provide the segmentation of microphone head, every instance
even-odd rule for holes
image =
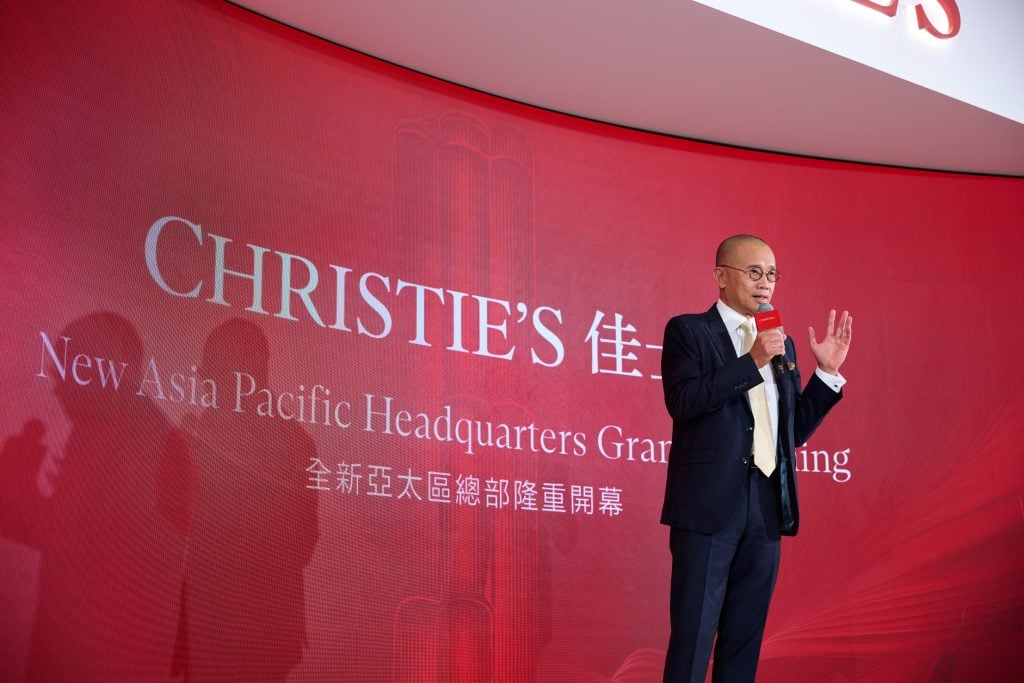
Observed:
[[[773,311],[774,307],[769,303],[763,303],[758,306],[757,312],[759,313]]]

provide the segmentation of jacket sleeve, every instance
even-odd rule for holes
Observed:
[[[794,422],[794,447],[798,446],[807,442],[833,406],[842,398],[842,392],[836,392],[829,388],[814,372],[803,391],[798,397]]]
[[[722,362],[703,328],[690,322],[693,316],[677,316],[669,321],[666,327],[662,355],[662,377],[666,408],[675,422],[685,422],[715,410],[764,381],[749,354]]]

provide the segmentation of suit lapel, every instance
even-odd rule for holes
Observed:
[[[706,326],[706,332],[713,348],[719,356],[719,360],[723,365],[738,358],[732,338],[715,305],[713,305],[705,315]],[[751,410],[748,392],[743,392],[742,396],[748,410]]]
[[[705,313],[706,331],[711,342],[712,346],[719,356],[719,360],[724,364],[729,361],[737,359],[737,357],[732,339],[716,307],[714,305]]]

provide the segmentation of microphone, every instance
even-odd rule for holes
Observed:
[[[773,329],[777,327],[782,329],[782,321],[780,313],[769,303],[763,303],[758,308],[754,317],[757,330]],[[784,359],[782,355],[777,355],[772,358],[771,363],[775,377],[781,380],[784,370]]]

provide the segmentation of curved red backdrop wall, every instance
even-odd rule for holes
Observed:
[[[852,310],[858,320],[845,400],[797,456],[803,517],[800,536],[784,542],[783,564],[763,649],[762,680],[992,680],[1012,678],[1022,638],[1021,365],[1014,357],[1021,324],[1016,258],[1023,251],[1024,181],[907,171],[755,153],[625,131],[523,107],[402,71],[218,3],[154,2],[130,8],[103,2],[85,8],[9,3],[0,11],[0,84],[2,337],[0,661],[4,680],[351,680],[406,681],[659,680],[668,624],[668,531],[658,523],[670,427],[658,381],[661,335],[667,318],[714,303],[713,248],[727,234],[754,231],[773,245],[782,277],[774,298],[809,372],[806,327],[823,328],[829,307]]]

